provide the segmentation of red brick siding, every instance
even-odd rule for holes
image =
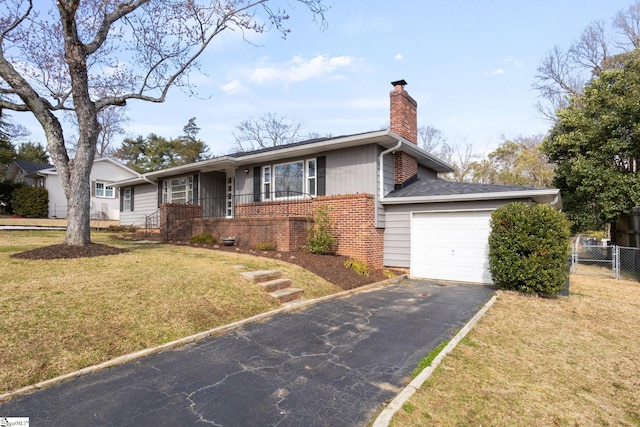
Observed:
[[[284,202],[275,203],[259,203],[235,207],[239,218],[227,219],[205,219],[197,220],[193,231],[194,235],[209,231],[217,238],[232,236],[236,237],[236,244],[243,246],[253,246],[257,243],[270,242],[277,242],[278,250],[289,251],[300,249],[305,245],[307,228],[311,223],[313,215],[281,217],[276,216],[276,212],[282,211]],[[336,253],[354,258],[366,263],[370,268],[382,268],[383,258],[383,230],[375,228],[375,197],[370,194],[355,194],[351,195],[322,196],[311,199],[311,211],[314,212],[322,206],[330,207],[330,215],[334,222],[334,234],[337,239]],[[250,208],[253,217],[247,218],[240,217],[241,209]],[[294,202],[293,205],[301,206],[304,204]]]
[[[194,228],[194,234],[201,234],[209,231],[219,242],[221,238],[231,236],[236,237],[236,246],[252,247],[259,243],[267,243],[276,242],[280,251],[291,251],[301,249],[306,243],[306,231],[309,223],[306,217],[255,217],[251,218],[215,219],[201,219],[196,221]]]
[[[413,157],[406,153],[402,152],[396,152],[394,158],[395,162],[394,173],[394,184],[402,184],[408,180],[416,175],[418,171],[417,160]]]
[[[318,197],[313,200],[314,211],[321,206],[328,206],[331,210],[330,216],[334,221],[334,234],[337,239],[336,252],[341,255],[352,257],[366,263],[370,268],[382,268],[383,256],[383,230],[375,228],[375,199],[373,195],[367,194],[350,194],[345,195]]]

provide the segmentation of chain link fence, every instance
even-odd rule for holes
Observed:
[[[584,238],[578,235],[572,247],[571,264],[571,272],[575,274],[600,275],[617,279],[621,278],[638,280],[640,277],[640,248],[624,247],[616,245],[611,245],[594,239]]]

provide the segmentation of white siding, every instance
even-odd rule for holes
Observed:
[[[158,207],[157,201],[158,197],[157,192],[157,185],[145,184],[134,187],[134,211],[124,211],[120,212],[120,225],[132,225],[144,228],[146,216],[157,211]],[[120,191],[125,190],[122,187]]]
[[[45,185],[48,191],[49,217],[54,218],[66,218],[67,214],[67,202],[58,174],[51,174],[46,176]]]
[[[93,165],[90,177],[92,186],[91,207],[90,213],[92,218],[101,219],[108,219],[115,220],[119,219],[120,210],[119,203],[119,190],[114,188],[114,197],[110,198],[104,197],[95,197],[95,181],[102,182],[106,184],[135,177],[134,173],[123,167],[108,160],[98,159]]]

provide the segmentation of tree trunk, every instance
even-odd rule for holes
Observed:
[[[83,246],[91,243],[90,236],[90,179],[79,172],[73,169],[70,183],[71,191],[67,198],[67,226],[65,244],[77,246]]]

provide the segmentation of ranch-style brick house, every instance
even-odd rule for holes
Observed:
[[[408,270],[413,277],[484,283],[492,283],[488,265],[488,238],[490,214],[499,206],[514,201],[550,204],[560,208],[560,190],[522,187],[449,182],[438,178],[438,174],[452,172],[451,166],[417,146],[417,103],[404,89],[406,81],[394,82],[390,97],[390,129],[336,137],[320,138],[248,152],[242,152],[145,174],[112,184],[120,190],[120,224],[159,229],[165,239],[183,239],[195,234],[211,231],[215,237],[234,236],[238,245],[249,246],[264,242],[276,242],[280,251],[296,250],[305,244],[308,221],[320,207],[328,207],[334,223],[333,232],[337,239],[336,252],[363,261],[373,268],[390,267]]]

